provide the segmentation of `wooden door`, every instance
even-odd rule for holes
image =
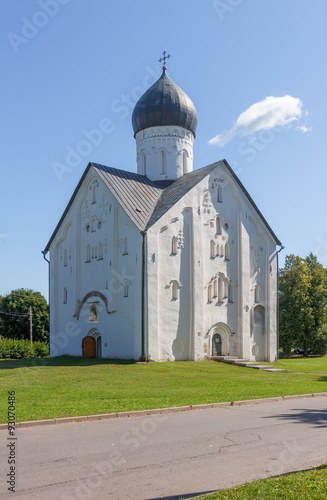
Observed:
[[[82,357],[93,358],[91,357],[96,357],[96,346],[95,339],[92,337],[88,336],[83,338],[82,343]]]

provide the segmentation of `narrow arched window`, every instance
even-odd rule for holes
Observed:
[[[177,253],[177,240],[176,236],[174,236],[172,237],[171,248],[171,253],[172,255],[176,255]]]
[[[93,219],[91,225],[91,231],[94,232],[96,231],[96,221],[97,220]]]
[[[187,163],[187,154],[184,150],[183,155],[183,174],[186,174],[188,172]]]
[[[92,247],[92,259],[94,259],[94,247]]]
[[[220,254],[223,258],[224,256],[224,247],[225,246],[221,245],[221,252]]]
[[[223,302],[223,278],[220,276],[218,279],[218,302]]]
[[[128,297],[129,289],[129,284],[127,280],[124,283],[124,297]]]
[[[178,284],[174,283],[172,285],[172,300],[177,300],[178,296],[178,290],[177,285]]]
[[[254,295],[255,293],[255,303],[259,303],[260,301],[260,292],[258,284],[255,288]]]
[[[99,244],[99,259],[103,259],[103,247],[101,241]]]
[[[95,257],[96,259],[98,255],[97,254],[97,245],[95,248]]]
[[[216,249],[216,256],[219,256],[220,254],[220,248],[219,244],[217,244]]]
[[[64,290],[63,299],[63,303],[66,304],[67,304],[67,289],[65,286]]]
[[[128,240],[126,237],[124,240],[123,255],[128,255]]]
[[[218,281],[219,280],[215,279],[213,285],[213,297],[217,298],[218,296]]]
[[[90,246],[88,243],[86,251],[87,256],[86,254],[86,260],[88,263],[91,259],[90,258]]]
[[[228,243],[226,243],[225,246],[225,260],[228,261],[230,260],[230,248]]]
[[[143,175],[146,176],[146,156],[144,152],[143,157]]]
[[[216,217],[216,233],[217,235],[221,235],[222,234],[222,230],[221,221],[220,217]]]
[[[217,201],[220,203],[222,203],[222,188],[220,184],[217,189]]]
[[[224,282],[224,298],[227,298],[228,296],[228,284],[225,280]]]
[[[96,184],[93,185],[92,199],[92,203],[95,204],[96,202]]]
[[[166,173],[165,166],[165,153],[162,149],[161,154],[161,173],[164,174]]]
[[[211,241],[210,244],[210,258],[215,258],[216,254],[216,246],[214,241]]]
[[[67,267],[67,249],[65,249],[64,252],[64,267]]]
[[[229,285],[228,288],[228,301],[229,303],[233,303],[233,289],[232,285]]]
[[[208,289],[208,302],[211,303],[212,301],[212,284],[209,284]]]

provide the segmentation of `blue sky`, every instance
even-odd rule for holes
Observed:
[[[41,254],[88,162],[92,161],[136,172],[136,152],[131,123],[131,113],[136,100],[160,75],[159,57],[164,49],[171,54],[168,66],[169,76],[192,98],[198,113],[198,127],[194,150],[194,167],[199,168],[224,158],[229,162],[286,248],[281,254],[281,264],[285,255],[291,253],[303,256],[313,251],[327,268],[327,228],[324,204],[327,180],[326,166],[327,108],[326,97],[327,3],[323,1],[291,0],[176,0],[156,1],[88,0],[18,0],[14,2],[3,2],[0,20],[2,73],[0,138],[2,155],[0,211],[0,295],[18,287],[33,288],[47,296],[48,268]],[[102,129],[93,145],[86,146],[88,134],[95,129]]]

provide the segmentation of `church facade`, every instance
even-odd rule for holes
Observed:
[[[50,253],[50,355],[92,356],[153,361],[203,360],[219,355],[231,355],[252,360],[274,361],[277,354],[277,260],[276,246],[281,244],[246,190],[225,160],[193,171],[193,146],[197,124],[197,115],[192,100],[168,77],[165,66],[161,77],[140,99],[134,109],[132,118],[137,151],[137,174],[92,163],[87,167],[43,254]]]

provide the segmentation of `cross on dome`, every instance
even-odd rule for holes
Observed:
[[[163,69],[166,70],[166,59],[169,59],[171,57],[170,54],[166,55],[168,53],[165,51],[163,51],[163,57],[159,59],[160,64],[162,61],[163,63]]]

